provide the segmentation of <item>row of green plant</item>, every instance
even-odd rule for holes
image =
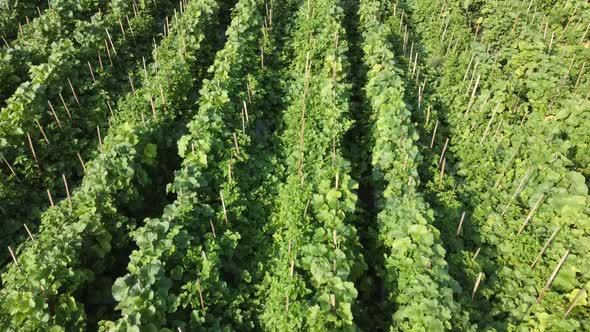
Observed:
[[[495,2],[485,3],[480,11],[491,15],[483,20],[480,28],[485,36],[501,34],[498,45],[479,42],[468,26],[462,8],[453,3],[437,4],[418,2],[411,4],[410,17],[428,52],[430,64],[441,68],[436,97],[442,101],[442,125],[448,128],[450,135],[447,158],[439,158],[438,170],[446,160],[446,172],[458,174],[458,178],[434,176],[430,188],[437,187],[450,198],[444,203],[453,206],[453,196],[458,197],[464,205],[460,207],[468,215],[452,227],[446,226],[446,242],[452,242],[454,237],[461,236],[463,245],[459,251],[451,252],[451,263],[460,266],[462,276],[456,276],[469,284],[478,285],[471,311],[479,325],[503,330],[519,326],[545,328],[551,325],[574,329],[588,325],[588,319],[580,303],[565,317],[565,313],[587,281],[587,266],[581,258],[586,249],[588,195],[583,175],[576,171],[576,161],[569,156],[584,141],[568,134],[567,126],[576,121],[576,114],[584,114],[584,103],[572,104],[576,94],[555,92],[567,70],[567,64],[560,63],[542,34],[533,26],[527,25],[522,29],[511,29],[515,20],[507,12],[508,8],[524,17],[524,23],[534,21],[526,16],[526,6],[517,2],[508,7]],[[554,280],[544,288],[566,250],[570,254]],[[560,230],[556,237],[551,237],[556,229]],[[438,141],[445,141],[445,136],[438,136]]]
[[[138,220],[159,213],[167,200],[165,192],[153,188],[163,187],[168,181],[176,160],[175,145],[179,128],[188,115],[198,94],[198,83],[204,77],[206,65],[217,39],[217,28],[224,16],[218,16],[218,4],[214,1],[195,1],[184,7],[183,14],[174,18],[169,34],[158,48],[158,64],[150,66],[141,87],[121,100],[112,127],[95,157],[87,163],[83,182],[71,195],[43,213],[40,232],[27,242],[22,251],[3,275],[3,288],[0,292],[0,325],[6,330],[94,329],[98,320],[114,318],[114,300],[110,292],[115,277],[125,268],[130,249],[129,234]]]
[[[377,255],[385,255],[384,266],[379,268],[384,285],[389,293],[389,299],[395,306],[390,330],[404,331],[425,330],[465,330],[469,328],[468,318],[453,298],[453,292],[461,287],[449,274],[444,250],[439,237],[439,232],[433,225],[433,212],[420,194],[418,167],[424,160],[417,145],[419,134],[413,124],[412,114],[404,99],[406,83],[401,75],[403,65],[395,57],[392,41],[395,27],[387,25],[389,15],[388,4],[373,0],[361,1],[360,11],[360,25],[363,36],[364,59],[368,69],[365,93],[371,111],[373,143],[371,155],[372,159],[373,187],[376,192],[377,226],[374,231],[378,234],[379,243]]]
[[[346,330],[355,328],[352,309],[358,293],[354,284],[367,268],[359,249],[360,245],[355,227],[351,223],[357,197],[353,191],[359,187],[350,176],[350,163],[343,158],[341,148],[344,135],[351,125],[348,107],[352,88],[346,74],[349,70],[348,47],[343,24],[345,17],[343,8],[348,2],[332,1],[306,1],[297,14],[297,27],[290,42],[295,53],[289,71],[291,77],[286,98],[289,104],[284,112],[285,127],[282,139],[286,178],[281,186],[268,228],[273,235],[273,245],[268,272],[260,290],[260,297],[266,301],[261,318],[262,327],[267,330]]]
[[[167,1],[138,3],[137,16],[133,12],[133,1],[113,2],[109,14],[96,16],[92,22],[80,21],[71,38],[63,38],[53,45],[53,50],[47,63],[32,67],[31,81],[24,83],[7,102],[7,107],[0,111],[0,150],[3,160],[0,190],[2,225],[4,230],[1,241],[4,246],[15,246],[26,238],[25,223],[34,233],[40,213],[54,201],[67,196],[62,175],[65,175],[71,190],[77,185],[84,174],[85,162],[91,159],[107,134],[112,115],[118,112],[116,101],[129,91],[140,87],[139,77],[145,77],[143,62],[151,63],[158,55],[149,56],[154,39],[162,29],[161,20],[175,2]],[[129,24],[122,31],[118,22],[131,14]],[[3,264],[10,256],[2,256]]]
[[[256,0],[241,0],[234,6],[224,48],[217,53],[214,64],[209,70],[214,76],[204,82],[195,115],[188,125],[189,132],[180,139],[178,143],[182,164],[168,190],[178,195],[176,200],[165,208],[161,217],[149,219],[132,235],[139,249],[132,253],[127,274],[115,282],[112,290],[123,318],[115,322],[103,322],[105,330],[136,330],[170,328],[185,330],[255,330],[260,329],[257,314],[262,304],[255,302],[253,284],[263,276],[261,264],[253,252],[264,243],[261,232],[272,204],[272,183],[278,180],[272,177],[272,159],[266,161],[259,157],[272,151],[263,142],[273,138],[266,126],[276,121],[274,87],[267,79],[277,79],[275,71],[271,69],[276,36],[271,26],[284,24],[289,12],[289,5]],[[244,269],[241,260],[250,261],[251,269]],[[256,200],[267,202],[258,207]]]

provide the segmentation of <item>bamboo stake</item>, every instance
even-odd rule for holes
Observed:
[[[442,186],[444,174],[446,161],[446,158],[443,158],[443,160],[440,172],[439,187],[439,189],[442,189]]]
[[[123,24],[120,17],[119,19],[118,17],[118,22],[122,33],[124,38],[126,38],[126,35],[125,30]]]
[[[243,101],[243,109],[245,113],[246,118],[246,122],[249,123],[248,109],[247,108],[246,101]]]
[[[233,135],[236,151],[237,155],[241,154],[240,153],[237,137],[236,133],[234,131]]]
[[[129,15],[126,15],[126,19],[129,29],[131,33],[132,37],[134,37],[134,32],[128,16]]]
[[[65,188],[68,200],[71,206],[72,203],[70,193],[69,188],[65,174],[62,173],[62,179],[64,183]]]
[[[565,313],[564,314],[564,318],[568,318],[567,317],[571,312],[575,306],[582,296],[586,293],[586,290],[585,285],[578,293],[572,302],[568,307]]]
[[[200,302],[203,311],[204,309],[205,311],[205,307],[203,297],[202,291],[200,283],[200,279],[197,280],[197,285],[199,294]]]
[[[162,101],[163,109],[166,110],[166,103],[167,103],[163,89],[161,83],[159,83],[160,96]]]
[[[563,256],[561,258],[557,265],[553,271],[547,282],[537,298],[536,302],[537,304],[541,302],[545,294],[549,289],[553,281],[557,275],[560,269],[567,258],[571,250],[567,249]]]
[[[143,67],[144,71],[145,80],[147,83],[148,79],[148,74],[146,64],[145,57],[142,56]]]
[[[471,301],[473,301],[475,297],[475,295],[479,287],[481,280],[483,276],[483,272],[479,272],[479,273],[476,280],[473,291],[472,292]]]
[[[87,61],[88,68],[92,78],[93,82],[96,83],[96,81],[93,71],[93,69],[89,61]]]
[[[224,199],[223,193],[224,192],[220,191],[220,196],[222,204],[223,211],[225,224],[228,224],[228,219],[227,212]]]
[[[77,156],[82,166],[84,172],[86,172],[85,162],[83,160],[79,152],[77,152]]]
[[[20,268],[16,257],[11,247],[9,246],[8,245],[8,249],[15,265],[19,268]]]
[[[113,63],[111,55],[109,46],[107,41],[106,39],[104,40],[106,52],[109,60],[110,65],[113,66]]]
[[[442,159],[443,159],[448,146],[449,140],[448,136],[445,141],[445,143],[439,159],[439,165],[442,161]]]
[[[335,294],[330,294],[330,298],[332,307],[335,309],[336,307],[336,299]]]
[[[62,128],[61,122],[60,121],[58,117],[56,112],[55,111],[53,106],[49,100],[47,101],[53,115],[59,127]]]
[[[478,247],[475,253],[474,252],[473,260],[475,260],[478,256],[481,250],[481,247]]]
[[[106,102],[111,115],[113,117],[115,116],[113,110],[109,101],[107,100]]]
[[[79,107],[80,105],[80,103],[77,96],[74,88],[72,84],[70,79],[68,78],[67,80],[68,82],[73,95],[78,105]]]
[[[499,177],[495,183],[494,185],[494,189],[497,189],[501,182],[505,174],[515,157],[516,156],[516,152],[514,152],[504,167]]]
[[[61,101],[65,109],[67,114],[70,119],[71,121],[72,119],[72,117],[68,107],[60,91],[59,96]]]
[[[109,32],[107,28],[105,28],[106,33],[108,38],[114,54],[117,55],[117,52],[114,45]]]
[[[473,54],[470,59],[470,62],[469,62],[463,78],[463,81],[465,81],[468,75],[469,71],[470,68],[473,61],[475,57],[475,54]]]
[[[519,229],[517,233],[517,236],[519,236],[527,225],[534,214],[540,205],[542,201],[544,198],[544,194],[542,194],[537,201],[533,207],[530,211],[523,223]]]
[[[136,92],[133,82],[130,71],[128,74],[128,77],[129,81],[132,91],[133,94],[136,95]]]
[[[578,44],[582,45],[584,40],[585,39],[588,32],[590,28],[590,22],[587,26],[587,27],[581,39],[580,38],[580,43]]]
[[[427,110],[427,114],[425,123],[424,127],[427,127],[429,123],[431,110],[431,105],[428,105]]]
[[[211,218],[210,220],[210,224],[212,231],[212,235],[213,233],[214,238],[216,238],[216,233],[214,225],[212,222]]]
[[[292,258],[290,268],[290,278],[293,279],[294,273],[294,261]]]
[[[27,136],[30,148],[35,161],[39,164],[39,162],[37,158],[33,143],[29,132],[27,132]]]
[[[289,311],[289,297],[287,293],[284,295],[286,296],[285,309],[286,313],[290,312]]]
[[[23,224],[24,227],[28,235],[33,242],[35,242],[35,240],[31,232],[26,224]]]
[[[458,238],[461,232],[465,217],[466,212],[464,211],[463,210],[461,217],[460,222],[457,229],[456,236]]]
[[[577,89],[579,83],[585,68],[586,63],[583,63],[582,67],[578,76],[574,89]]]
[[[51,193],[49,189],[47,189],[47,193],[48,197],[51,207],[54,207],[54,203],[53,200]]]
[[[499,108],[500,104],[500,102],[499,101],[493,111],[492,116],[489,121],[483,134],[481,139],[480,140],[480,144],[483,144],[483,142],[487,136],[489,132],[491,125],[494,119],[498,108]]]
[[[544,245],[539,253],[531,265],[531,268],[535,268],[536,265],[550,244],[555,238],[558,234],[562,228],[562,225],[558,225]]]
[[[154,101],[152,96],[150,94],[150,103],[153,117],[156,118],[157,118],[155,106]]]
[[[3,155],[2,157],[3,161],[4,161],[10,170],[13,175],[20,184],[21,182],[14,170],[10,164]]]
[[[101,70],[104,70],[104,68],[101,55],[100,50],[101,49],[97,49],[97,53],[99,62],[99,65]]]
[[[99,143],[99,148],[102,149],[102,141],[100,131],[100,129],[98,125],[95,127],[97,128],[97,132]]]
[[[433,147],[436,133],[439,122],[438,119],[435,124],[435,125],[432,136],[430,147],[432,149]]]

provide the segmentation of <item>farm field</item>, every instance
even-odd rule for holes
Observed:
[[[590,331],[590,2],[580,0],[115,0],[0,0],[0,253],[0,331]]]

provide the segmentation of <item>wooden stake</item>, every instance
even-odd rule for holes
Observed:
[[[531,265],[531,268],[535,268],[536,265],[550,244],[555,238],[558,234],[562,228],[562,225],[558,225],[558,226],[553,232],[549,238],[545,243],[541,250]]]
[[[536,302],[537,304],[541,302],[545,294],[550,287],[553,281],[557,275],[560,269],[567,258],[571,250],[567,249],[563,256],[561,258],[557,265],[553,271],[547,282],[537,298]]]
[[[463,210],[461,217],[460,222],[457,229],[456,236],[458,238],[461,232],[465,217],[466,212],[464,211]]]
[[[336,307],[336,299],[335,294],[330,294],[331,306],[332,304],[333,309],[337,308]]]
[[[489,121],[483,134],[481,139],[480,140],[480,144],[483,144],[483,142],[487,136],[489,132],[491,125],[495,117],[497,111],[500,105],[500,103],[499,101],[493,111],[492,116]]]
[[[77,96],[74,88],[72,84],[70,79],[68,78],[67,80],[69,84],[70,88],[78,106],[80,106],[80,103]]]
[[[59,127],[62,128],[61,122],[60,121],[57,115],[57,114],[54,109],[53,106],[49,100],[47,101],[53,115]]]
[[[13,175],[19,183],[21,183],[20,179],[18,177],[8,161],[6,159],[3,155],[2,157],[3,161],[4,161],[10,170]]]
[[[60,91],[59,96],[61,101],[65,109],[67,114],[70,119],[71,121],[72,119],[72,117],[68,107]]]
[[[431,105],[428,105],[427,109],[427,113],[426,120],[424,127],[427,127],[429,123],[431,110]]]
[[[71,206],[72,203],[69,189],[66,177],[64,176],[66,175],[62,173],[62,177],[64,184],[68,200]]]
[[[224,192],[220,191],[220,195],[223,211],[225,224],[228,224],[228,219],[227,212],[224,199],[223,193]]]
[[[29,132],[27,132],[27,136],[30,148],[35,161],[39,164],[34,147],[33,142],[32,140]]]
[[[432,136],[430,147],[432,149],[433,147],[436,133],[439,122],[438,119],[435,124],[435,125]]]
[[[542,194],[537,201],[533,207],[530,211],[520,228],[517,233],[517,236],[519,236],[522,232],[540,205],[542,201],[544,198],[544,194]]]
[[[479,272],[479,273],[476,280],[473,291],[472,292],[471,301],[473,301],[478,288],[479,288],[480,283],[483,276],[483,272]]]
[[[286,297],[285,308],[286,313],[290,312],[289,311],[289,297],[287,293],[286,292],[285,297]]]
[[[29,229],[26,224],[23,224],[24,227],[28,235],[33,242],[35,242],[35,240],[30,230]]]
[[[47,189],[47,193],[48,197],[51,207],[54,207],[54,203],[53,200],[51,193],[49,189]]]
[[[290,273],[290,278],[292,279],[294,275],[294,260],[291,260]]]
[[[162,101],[163,109],[166,110],[166,102],[167,104],[163,89],[161,83],[159,83],[160,96]]]

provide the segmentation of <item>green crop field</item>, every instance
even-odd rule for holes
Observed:
[[[0,0],[0,331],[516,331],[590,331],[590,1],[579,0]]]

